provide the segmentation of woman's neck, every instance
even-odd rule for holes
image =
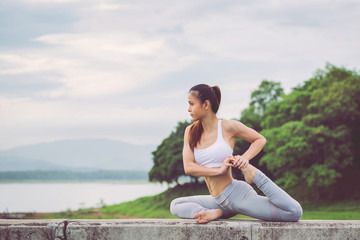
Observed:
[[[208,132],[215,128],[215,129],[217,128],[218,120],[218,119],[215,114],[211,114],[213,115],[210,115],[201,120],[201,123],[204,130],[204,132]]]

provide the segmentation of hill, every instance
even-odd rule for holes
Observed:
[[[18,147],[7,150],[0,151],[0,171],[14,171],[37,170],[64,170],[91,171],[99,169],[108,170],[134,170],[149,171],[152,165],[152,159],[151,152],[155,150],[156,146],[150,145],[136,145],[114,140],[100,139],[83,139],[79,140],[65,140],[48,143],[42,143],[33,145]]]

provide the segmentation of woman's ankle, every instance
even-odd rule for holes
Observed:
[[[247,164],[249,165],[245,168],[240,169],[242,172],[244,176],[245,180],[248,184],[252,184],[257,172],[259,171],[259,170],[250,164]]]

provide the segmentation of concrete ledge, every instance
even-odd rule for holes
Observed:
[[[0,240],[34,239],[45,240],[55,239],[59,240],[82,239],[155,239],[239,239],[243,240],[247,239],[251,240],[266,239],[335,239],[360,239],[360,221],[336,221],[314,220],[305,220],[295,223],[285,222],[267,222],[256,220],[219,220],[211,222],[207,224],[197,224],[194,220],[172,219],[130,219],[88,220],[45,219],[41,220],[0,220]]]

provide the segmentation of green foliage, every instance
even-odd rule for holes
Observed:
[[[185,175],[183,166],[182,153],[184,141],[183,136],[184,138],[185,128],[191,123],[184,121],[186,122],[179,122],[176,128],[175,132],[172,132],[169,137],[163,140],[161,144],[157,148],[154,152],[152,152],[154,164],[152,168],[149,173],[149,181],[168,182],[166,183],[178,182],[179,177]]]
[[[275,102],[268,107],[265,111],[260,124],[263,129],[267,129],[280,126],[288,122],[293,121],[297,121],[301,120],[303,115],[307,113],[307,107],[310,101],[310,92],[302,91],[294,89],[290,94],[282,96],[282,100],[278,102]]]
[[[277,102],[283,94],[284,92],[282,87],[281,86],[280,82],[276,82],[265,80],[263,80],[257,90],[256,90],[251,93],[251,97],[250,106],[254,108],[254,113],[259,114],[257,115],[262,116],[265,111],[270,104],[274,102]]]
[[[249,127],[254,129],[257,131],[261,131],[262,129],[260,125],[262,117],[265,111],[274,103],[278,102],[282,98],[284,91],[281,86],[280,82],[276,82],[265,80],[263,80],[257,89],[251,93],[251,97],[249,107],[245,109],[241,112],[241,116],[240,121],[244,123]]]
[[[257,114],[255,108],[253,105],[250,105],[249,107],[245,109],[241,112],[241,116],[240,121],[244,123],[246,123],[247,126],[257,131],[261,131],[261,129],[262,129],[260,125],[261,121],[261,115]]]
[[[360,181],[360,157],[359,153],[360,139],[360,78],[358,73],[327,64],[326,71],[318,70],[313,78],[305,82],[303,86],[296,87],[289,95],[284,95],[282,100],[270,105],[264,113],[261,134],[267,138],[267,144],[264,149],[266,153],[259,163],[265,165],[274,175],[276,182],[292,194],[300,198],[325,199],[342,199],[356,194],[360,189],[352,183]]]
[[[244,123],[247,126],[259,132],[262,130],[261,123],[263,116],[264,112],[275,103],[281,100],[282,96],[284,95],[284,91],[281,86],[280,82],[276,82],[265,80],[263,80],[257,89],[251,93],[251,100],[248,108],[244,109],[241,114],[240,122]],[[249,147],[251,143],[248,142],[242,139],[237,139],[235,143],[234,150],[234,155],[242,155]],[[264,151],[262,151],[251,160],[252,165],[258,168],[260,159],[264,155]],[[240,170],[232,168],[233,177],[237,179],[241,179],[241,174]],[[263,168],[263,172],[269,176],[272,176],[271,172],[270,172]]]

